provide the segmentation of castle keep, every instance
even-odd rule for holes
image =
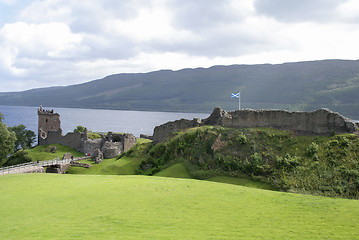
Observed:
[[[48,111],[50,110],[44,110],[41,105],[38,111],[38,141],[39,145],[43,145],[44,144],[39,142],[47,138],[47,135],[49,131],[57,131],[61,130],[61,127],[60,116],[58,113],[54,113],[54,110]]]
[[[132,146],[136,144],[137,140],[135,136],[129,133],[121,134],[115,134],[110,131],[107,135],[101,134],[101,139],[89,139],[87,129],[82,133],[76,132],[67,133],[64,137],[61,127],[60,115],[52,110],[44,110],[41,106],[38,110],[38,145],[44,145],[55,144],[59,143],[63,145],[71,147],[82,153],[90,154],[92,156],[97,149],[103,153],[104,158],[112,158],[125,151],[129,150]]]

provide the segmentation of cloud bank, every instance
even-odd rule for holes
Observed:
[[[18,0],[0,0],[0,7],[4,17],[0,24],[0,91],[18,91],[32,88],[80,83],[115,73],[128,72],[145,72],[163,69],[171,69],[175,70],[188,67],[208,67],[214,65],[268,63],[338,58],[343,59],[358,59],[359,23],[359,3],[355,0],[240,0],[200,0],[196,1],[184,0],[134,0],[122,1],[108,0],[104,1],[92,0],[83,1],[53,0],[22,1]]]

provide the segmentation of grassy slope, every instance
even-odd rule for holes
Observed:
[[[187,179],[164,178],[139,176],[98,176],[42,174],[0,175],[0,216],[0,239],[144,239],[356,239],[359,234],[359,200],[338,199],[260,190],[233,185]]]
[[[276,190],[273,186],[267,183],[252,180],[247,178],[241,177],[220,176],[219,176],[215,176],[217,177],[213,177],[205,180],[216,182],[232,184],[238,185],[255,188],[270,190]]]
[[[167,168],[162,171],[155,174],[154,176],[170,177],[183,178],[192,178],[188,171],[186,169],[181,163],[177,163]]]
[[[27,149],[24,151],[28,152],[29,157],[33,159],[33,161],[40,160],[50,160],[58,157],[62,159],[62,158],[65,153],[70,153],[76,157],[80,157],[84,156],[84,154],[79,152],[72,148],[59,144],[54,144],[50,145],[43,145],[35,147],[36,148]],[[53,147],[56,147],[57,149],[55,153],[51,153],[50,149]]]
[[[96,164],[91,160],[84,160],[80,162],[90,164],[93,166],[91,168],[87,169],[88,168],[78,167],[71,167],[67,172],[67,173],[74,174],[84,174],[107,175],[130,175],[135,174],[135,171],[137,167],[141,161],[141,159],[139,159],[123,157],[124,158],[118,159],[114,158],[110,159],[104,159],[102,163],[100,164]]]
[[[84,160],[80,162],[90,164],[93,166],[89,169],[80,167],[70,167],[67,171],[67,173],[74,174],[84,174],[107,175],[131,175],[135,174],[135,172],[138,166],[143,159],[142,153],[146,147],[146,143],[150,143],[151,141],[147,139],[137,138],[137,144],[131,150],[137,152],[130,157],[124,156],[119,159],[115,158],[109,159],[104,159],[101,164],[94,164],[94,162],[90,160]]]

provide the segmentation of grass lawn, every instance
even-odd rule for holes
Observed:
[[[85,175],[36,174],[0,175],[0,239],[357,239],[359,235],[359,201],[354,200],[330,198],[277,192],[244,187],[235,185],[189,179],[140,176]]]
[[[255,188],[270,190],[276,190],[273,186],[267,183],[256,181],[246,178],[242,177],[244,178],[225,176],[217,176],[205,180],[209,181],[218,182],[232,184],[238,185]]]

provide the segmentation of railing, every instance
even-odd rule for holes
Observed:
[[[82,157],[71,159],[66,159],[60,160],[60,158],[57,158],[50,160],[35,162],[30,162],[11,166],[0,168],[0,175],[9,174],[19,173],[23,173],[31,171],[35,171],[40,168],[55,165],[68,163],[72,161],[77,161],[89,158],[88,156],[84,156],[86,157]]]

